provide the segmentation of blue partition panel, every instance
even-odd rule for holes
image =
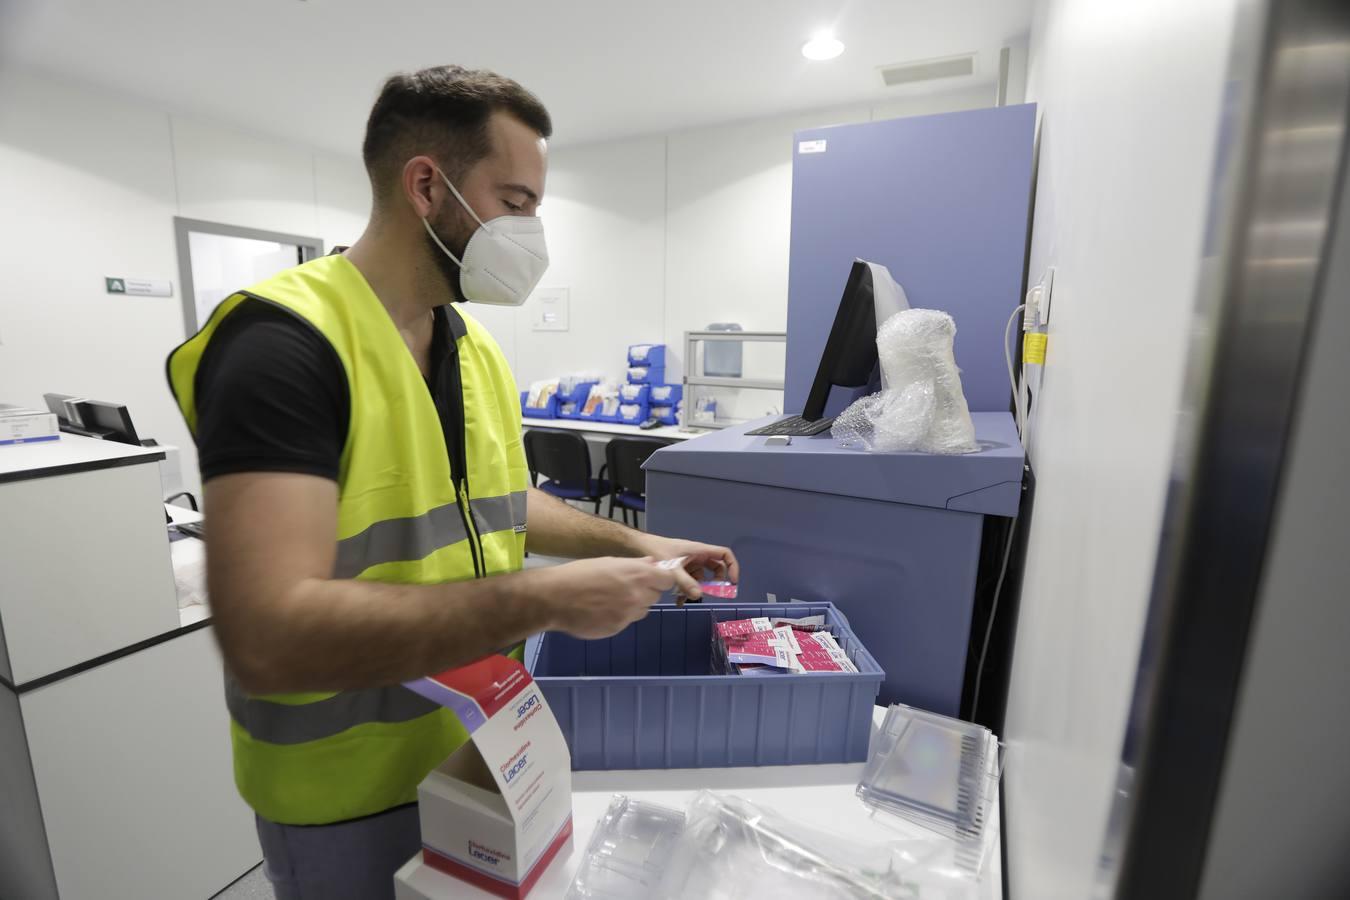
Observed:
[[[905,290],[911,306],[949,311],[958,325],[954,351],[971,411],[1007,411],[1011,393],[1001,344],[1006,318],[1021,301],[1032,173],[1035,106],[1030,104],[798,131],[794,149],[785,412],[802,411],[853,259],[860,258],[885,265]],[[836,389],[826,412],[837,415],[854,392]]]

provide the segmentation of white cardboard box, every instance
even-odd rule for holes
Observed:
[[[0,445],[27,443],[37,441],[56,441],[60,435],[57,417],[49,412],[4,404],[0,404]]]
[[[494,656],[465,667],[409,683],[408,687],[455,711],[472,738],[422,781],[418,791],[424,862],[432,868],[505,898],[524,898],[550,863],[570,849],[573,826],[571,811],[571,765],[568,747],[541,691],[520,663],[505,656]]]

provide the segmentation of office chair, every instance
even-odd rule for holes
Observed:
[[[614,438],[606,446],[607,467],[611,476],[608,514],[612,519],[615,503],[621,507],[625,524],[629,524],[629,510],[633,513],[632,527],[639,527],[639,514],[646,511],[644,462],[657,450],[673,442],[663,440],[635,438]]]
[[[590,452],[585,438],[575,432],[550,429],[529,428],[524,435],[524,446],[532,485],[541,474],[548,480],[538,485],[539,489],[561,499],[595,503],[595,514],[599,514],[602,499],[610,492],[610,485],[605,479],[606,467],[602,467],[598,478],[592,478]]]

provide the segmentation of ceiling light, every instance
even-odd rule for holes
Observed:
[[[808,59],[819,61],[834,59],[844,52],[844,44],[832,35],[827,33],[815,36],[804,44],[801,49],[802,55]]]

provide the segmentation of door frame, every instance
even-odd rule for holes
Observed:
[[[185,332],[189,337],[197,333],[203,324],[197,321],[194,283],[192,270],[189,233],[194,232],[280,243],[293,244],[300,248],[303,263],[323,255],[324,250],[322,238],[297,235],[174,216],[175,235],[178,257]]]

